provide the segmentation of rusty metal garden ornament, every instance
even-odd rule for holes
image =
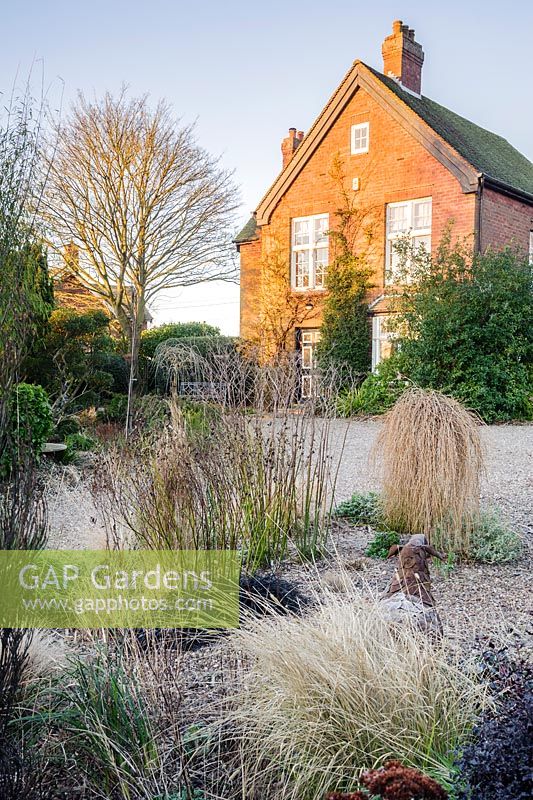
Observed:
[[[447,556],[430,545],[423,534],[414,534],[404,546],[394,545],[390,548],[388,557],[398,556],[398,565],[394,575],[380,601],[381,605],[391,619],[399,622],[410,619],[416,627],[424,631],[442,633],[442,627],[431,588],[429,560],[432,556],[444,561]]]

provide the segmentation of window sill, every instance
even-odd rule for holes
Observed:
[[[310,293],[322,293],[326,292],[326,287],[304,287],[306,288],[291,286],[291,291],[299,294]]]

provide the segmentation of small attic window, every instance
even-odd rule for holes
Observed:
[[[368,152],[369,148],[369,122],[361,123],[360,124],[352,125],[351,130],[351,155],[360,154]]]

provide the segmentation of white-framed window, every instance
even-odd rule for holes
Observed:
[[[393,344],[396,334],[389,329],[389,315],[385,314],[377,314],[372,317],[372,370],[375,371],[379,363],[391,355]]]
[[[325,284],[329,255],[329,244],[327,232],[329,228],[329,214],[323,214],[292,219],[291,246],[291,287],[296,290],[319,289],[325,288]]]
[[[360,154],[368,152],[369,148],[369,122],[365,122],[351,126],[351,155]]]
[[[401,273],[400,267],[409,267],[409,262],[402,264],[402,256],[395,246],[399,239],[407,239],[413,251],[425,250],[427,254],[431,252],[432,206],[432,198],[422,198],[413,200],[388,204],[386,212],[386,255],[385,278],[386,284],[392,284],[406,281],[407,276]]]
[[[316,349],[321,337],[321,333],[319,329],[300,329],[301,367],[301,395],[302,399],[306,399],[312,396],[315,386],[315,382],[317,374],[317,364]]]
[[[533,266],[533,230],[531,230],[529,234],[529,264]]]

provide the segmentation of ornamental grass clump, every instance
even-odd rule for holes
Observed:
[[[313,613],[303,617],[264,618],[235,633],[236,652],[246,666],[243,687],[226,722],[242,745],[241,772],[247,775],[248,796],[289,800],[314,800],[332,792],[352,791],[362,770],[377,767],[394,758],[443,780],[448,778],[450,757],[473,723],[483,701],[483,688],[442,644],[431,642],[408,627],[392,627],[376,603],[354,596],[348,605],[345,600],[323,602]]]
[[[158,434],[142,437],[103,455],[95,484],[100,506],[106,505],[106,516],[115,530],[120,519],[131,541],[146,549],[241,549],[244,567],[248,574],[278,563],[289,554],[312,560],[326,549],[339,455],[330,451],[331,419],[327,394],[335,394],[335,386],[323,383],[320,399],[324,406],[320,419],[311,400],[295,410],[294,403],[301,377],[296,360],[288,357],[279,364],[260,365],[233,351],[221,351],[210,364],[194,348],[167,348],[165,366],[176,388],[194,385],[199,393],[194,405],[194,418],[184,408],[183,399],[173,394],[170,399],[170,420]]]
[[[129,800],[134,797],[132,787],[151,773],[156,773],[160,768],[156,734],[151,723],[146,702],[141,688],[133,679],[119,659],[112,660],[100,654],[93,660],[73,660],[71,668],[62,675],[62,680],[52,690],[51,717],[67,738],[62,747],[75,756],[78,773],[93,791],[119,800]]]
[[[376,452],[383,458],[383,487],[382,500],[385,517],[390,528],[403,533],[424,533],[436,548],[467,557],[470,552],[470,534],[479,514],[480,476],[483,465],[483,458],[478,419],[455,400],[438,392],[412,388],[405,392],[386,415],[383,428],[378,440]]]

